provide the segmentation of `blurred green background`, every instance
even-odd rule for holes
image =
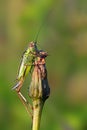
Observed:
[[[42,28],[38,38],[38,46],[43,49],[47,51],[49,55],[47,58],[47,62],[48,76],[49,82],[51,89],[51,93],[50,97],[46,102],[43,111],[41,123],[41,130],[87,130],[87,0],[1,0],[0,3],[0,130],[27,130],[31,129],[31,121],[27,114],[26,110],[18,98],[15,92],[10,89],[14,86],[17,73],[18,67],[20,63],[21,56],[23,52],[26,48],[29,42],[34,40],[36,34],[44,18],[48,12],[52,9],[51,13],[47,19],[45,24]],[[23,94],[29,99],[28,94],[28,89],[30,82],[30,74],[26,79],[22,89]]]

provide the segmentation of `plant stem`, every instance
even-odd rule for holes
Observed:
[[[42,114],[43,104],[44,104],[42,100],[40,99],[37,99],[33,100],[33,119],[32,130],[39,130],[40,126],[41,114]]]

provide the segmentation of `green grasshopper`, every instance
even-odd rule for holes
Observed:
[[[24,53],[22,57],[21,63],[19,69],[17,80],[20,81],[11,89],[16,89],[17,92],[19,92],[23,84],[25,78],[28,73],[32,71],[31,70],[34,64],[33,64],[35,61],[36,57],[40,56],[40,52],[41,54],[40,50],[37,49],[37,44],[36,46],[38,36],[42,27],[44,26],[42,25],[46,22],[44,21],[43,21],[39,29],[35,39],[35,42],[30,42],[29,46]],[[49,14],[50,13],[48,13],[45,18],[44,20],[46,20]]]
[[[35,60],[35,59],[39,52],[37,48],[36,42],[30,42],[29,46],[28,47],[24,53],[22,57],[21,63],[19,69],[17,79],[19,82],[11,89],[17,89],[15,90],[19,92],[23,84],[25,78],[28,73],[31,72],[32,66],[33,68],[33,64]]]

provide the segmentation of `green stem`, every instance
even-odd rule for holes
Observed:
[[[42,114],[43,104],[44,104],[41,99],[36,99],[34,100],[33,101],[33,119],[32,130],[39,130],[40,126],[41,114]]]

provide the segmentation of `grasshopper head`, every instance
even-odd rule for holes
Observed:
[[[36,43],[32,42],[30,42],[29,47],[31,53],[35,55],[38,53],[38,49],[37,48]]]
[[[29,48],[33,49],[31,48],[35,48],[36,44],[34,42],[30,42],[29,47]]]

